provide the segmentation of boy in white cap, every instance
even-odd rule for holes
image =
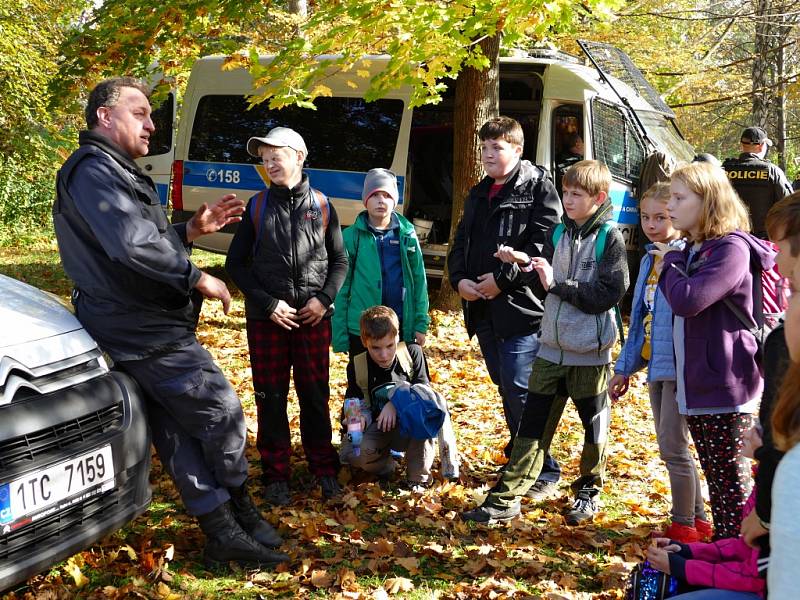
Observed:
[[[399,318],[399,341],[423,346],[430,321],[427,284],[421,248],[413,226],[406,218],[394,211],[399,199],[397,179],[390,170],[375,167],[366,174],[361,198],[366,208],[344,232],[344,245],[349,261],[347,275],[335,302],[336,310],[332,320],[334,352],[349,352],[351,363],[353,357],[366,351],[360,335],[360,319],[364,310],[379,305],[391,307]],[[458,478],[458,461],[452,436],[448,436],[444,447],[453,449],[443,455],[443,469],[445,477]]]
[[[310,187],[308,176],[301,169],[308,153],[303,138],[292,129],[277,126],[264,137],[249,138],[247,146],[248,153],[261,159],[272,184],[251,198],[228,251],[225,269],[245,296],[248,341],[258,417],[257,447],[261,457],[265,499],[275,505],[289,505],[289,458],[292,451],[286,405],[291,370],[301,410],[300,425],[302,443],[311,472],[318,480],[325,498],[335,497],[342,491],[336,479],[340,462],[331,441],[332,433],[329,411],[329,347],[331,339],[330,315],[333,302],[348,270],[337,213],[324,195]]]

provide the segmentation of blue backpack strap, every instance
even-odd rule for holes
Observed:
[[[321,191],[312,188],[311,190],[314,200],[322,215],[323,231],[327,230],[328,225],[330,218],[330,210],[329,201],[326,195]]]
[[[251,203],[251,217],[255,233],[255,240],[253,246],[253,255],[255,255],[258,249],[262,237],[265,220],[265,214],[269,196],[269,187],[253,196]]]
[[[562,223],[558,223],[555,228],[552,235],[552,241],[554,249],[557,247],[559,242],[565,231],[565,225]]]

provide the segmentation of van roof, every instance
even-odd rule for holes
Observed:
[[[585,65],[578,58],[563,52],[546,49],[533,49],[534,56],[513,56],[500,58],[501,65],[525,64],[546,66],[544,75],[545,97],[549,98],[582,102],[586,99],[585,88],[589,88],[602,99],[616,103],[620,101],[614,89],[626,99],[632,109],[661,112],[634,89],[621,80],[607,74],[614,90],[603,79],[594,67]],[[200,58],[194,63],[191,81],[197,87],[219,90],[219,76],[225,77],[226,84],[237,87],[251,87],[252,79],[246,69],[221,70],[227,57],[222,54]],[[333,79],[324,81],[335,93],[350,96],[356,96],[364,93],[368,86],[368,78],[358,76],[355,70],[366,70],[372,75],[377,74],[389,59],[388,55],[365,55],[357,66],[347,72],[354,73],[351,81],[356,87],[343,83],[340,87]],[[388,98],[407,95],[407,90],[400,88],[387,93]],[[340,55],[324,55],[317,57],[320,61],[337,59]],[[274,55],[260,55],[261,64],[268,64]],[[212,76],[211,80],[197,75],[206,74]],[[209,81],[204,86],[201,81]]]

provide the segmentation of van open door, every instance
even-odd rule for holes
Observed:
[[[166,211],[169,194],[170,177],[174,151],[174,129],[176,105],[174,92],[170,92],[166,98],[157,106],[153,106],[151,117],[155,126],[155,132],[150,136],[149,151],[147,156],[137,159],[137,163],[146,174],[153,179],[157,187],[162,206]]]

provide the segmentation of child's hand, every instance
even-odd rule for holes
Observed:
[[[528,264],[530,261],[530,257],[524,252],[514,250],[512,246],[507,246],[500,244],[502,245],[498,245],[498,251],[492,255],[505,263],[509,263]]]
[[[390,400],[386,404],[379,415],[376,421],[379,429],[384,432],[388,432],[395,428],[397,420],[396,417],[396,410]]]
[[[760,426],[754,426],[745,432],[743,439],[743,444],[742,455],[747,458],[755,459],[754,452],[764,444],[761,435]]]
[[[668,252],[681,252],[682,250],[680,247],[671,246],[667,243],[663,242],[652,242],[656,247],[648,251],[651,255],[663,258]]]
[[[757,540],[761,537],[768,534],[770,532],[765,528],[764,528],[755,510],[753,510],[745,516],[740,527],[740,531],[743,541],[749,546],[755,548],[759,547]]]
[[[304,324],[315,326],[321,321],[328,309],[315,297],[311,297],[307,302],[303,308],[297,313],[297,318],[301,320]]]
[[[493,273],[486,273],[478,276],[479,282],[475,289],[480,292],[487,299],[492,299],[498,296],[501,292],[500,288],[497,285]]]
[[[297,311],[282,300],[279,300],[277,305],[270,317],[270,319],[284,329],[289,330],[301,326],[296,322],[297,316]]]
[[[669,557],[670,552],[668,549],[675,546],[669,546],[662,548],[654,546],[649,546],[647,553],[647,559],[652,567],[667,574],[670,574]]]
[[[546,259],[540,257],[536,257],[531,260],[531,264],[539,276],[541,284],[546,291],[549,290],[553,283],[553,268]]]
[[[424,345],[426,341],[426,335],[425,333],[415,332],[415,341],[420,347],[424,346]]]
[[[482,299],[486,299],[482,292],[478,288],[478,284],[471,280],[465,278],[459,281],[458,286],[458,293],[464,300],[471,301]]]
[[[654,546],[664,549],[669,552],[679,552],[681,547],[675,544],[668,538],[661,537],[657,537],[652,540]]]
[[[620,374],[615,374],[610,381],[608,387],[610,396],[612,400],[617,400],[626,394],[629,388],[629,379],[627,376]]]

